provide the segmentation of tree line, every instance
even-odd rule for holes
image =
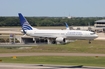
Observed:
[[[65,26],[65,22],[67,22],[69,26],[87,26],[89,25],[93,26],[96,20],[98,20],[105,19],[105,17],[78,17],[70,18],[70,19],[66,17],[26,17],[26,18],[31,25],[34,26]],[[18,17],[0,17],[0,27],[5,26],[20,26],[20,22]]]

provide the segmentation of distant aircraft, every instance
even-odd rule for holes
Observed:
[[[25,34],[35,38],[46,38],[48,42],[48,43],[52,43],[54,41],[57,43],[66,43],[66,40],[84,40],[82,39],[86,40],[90,40],[89,41],[90,44],[92,39],[93,40],[99,36],[97,35],[93,32],[89,31],[74,30],[69,30],[68,27],[67,23],[66,26],[68,30],[53,30],[47,29],[49,30],[40,29],[42,30],[35,28],[33,28],[21,13],[18,13],[19,17],[23,32]]]
[[[70,29],[67,23],[65,21],[66,29],[66,30],[70,30]]]

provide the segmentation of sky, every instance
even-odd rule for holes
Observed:
[[[77,17],[105,17],[105,0],[0,0],[0,16],[18,16],[18,13],[22,13],[25,16],[37,16],[35,17],[39,16],[38,17],[42,16],[55,17],[66,17],[70,16]]]

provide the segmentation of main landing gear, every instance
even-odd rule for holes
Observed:
[[[89,40],[89,44],[91,44],[91,40]]]

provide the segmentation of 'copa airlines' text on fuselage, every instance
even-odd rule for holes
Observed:
[[[82,35],[82,32],[67,32],[66,35]]]

